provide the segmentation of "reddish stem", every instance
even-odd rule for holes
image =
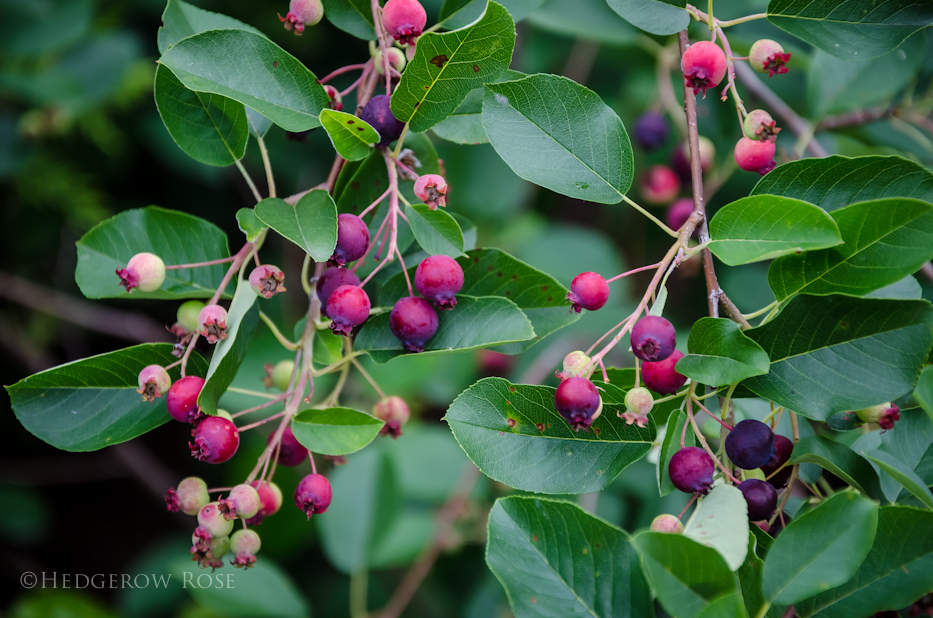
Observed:
[[[243,426],[238,428],[238,432],[242,433],[248,430],[262,425],[275,419],[280,418],[286,414],[286,410],[281,412],[267,418],[248,425]]]
[[[231,418],[236,418],[274,405],[289,397],[291,393],[286,392],[286,393],[277,397],[276,398],[258,406],[241,411],[231,415]]]
[[[354,64],[345,66],[335,70],[323,78],[319,80],[319,84],[326,84],[328,81],[337,76],[354,70],[359,70],[364,69],[367,65],[367,63],[361,63],[359,64]]]
[[[623,273],[611,278],[607,280],[607,283],[610,283],[630,275],[649,270],[656,268],[661,265],[660,263],[656,263],[651,265],[640,267]]]
[[[313,474],[317,474],[316,464],[314,459],[313,454],[310,450],[309,453],[309,458],[311,465]]]
[[[410,278],[408,273],[401,253],[396,246],[396,254],[399,260],[401,266],[402,272],[404,275],[408,289],[410,297],[414,297],[413,289],[412,287]]]
[[[237,257],[235,256],[225,258],[202,262],[188,264],[174,265],[166,265],[165,270],[182,269],[186,269],[210,266],[234,261]]]
[[[730,431],[734,428],[723,421],[715,414],[708,410],[699,400],[695,399],[695,403],[712,418],[715,420],[727,430]]]

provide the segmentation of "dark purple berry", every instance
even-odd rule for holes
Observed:
[[[196,376],[187,376],[174,383],[169,389],[166,396],[166,402],[167,408],[172,418],[180,422],[190,423],[198,417],[199,411],[197,404],[198,397],[204,385],[204,380]]]
[[[386,146],[399,138],[405,124],[397,120],[390,108],[390,97],[386,95],[378,95],[371,98],[364,108],[360,117],[377,131],[381,138],[377,146]]]
[[[339,287],[345,285],[359,286],[360,280],[355,274],[344,268],[332,267],[325,271],[318,280],[316,290],[322,305],[326,307],[327,302],[332,292]]]
[[[307,515],[308,519],[314,514],[318,514],[326,512],[332,500],[332,491],[330,483],[324,476],[317,474],[311,474],[304,477],[296,488],[294,496],[296,506]]]
[[[778,488],[784,487],[788,482],[792,471],[792,467],[788,466],[784,468],[777,474],[772,477],[771,476],[789,460],[794,448],[793,441],[781,435],[774,435],[774,452],[769,462],[762,466],[761,469],[766,478],[771,477],[768,481],[773,487]]]
[[[671,459],[669,463],[669,477],[676,488],[685,493],[698,493],[704,495],[709,492],[713,485],[713,475],[715,471],[715,465],[711,457],[701,447],[687,447],[678,451]]]
[[[389,316],[389,325],[392,332],[402,343],[404,348],[410,352],[423,352],[425,343],[436,333],[438,326],[438,315],[426,299],[411,297],[403,297],[396,302]]]
[[[644,361],[655,362],[666,360],[674,352],[676,344],[676,332],[672,324],[666,319],[662,317],[649,315],[640,319],[632,329],[630,342],[632,350],[636,357]]]
[[[574,431],[585,430],[598,418],[602,410],[602,401],[598,391],[591,381],[582,377],[574,377],[563,380],[556,390],[555,395],[555,407],[562,417],[566,419]]]
[[[748,505],[748,516],[750,521],[768,520],[773,514],[777,503],[777,493],[774,487],[767,482],[756,479],[749,479],[740,484],[738,488],[743,494]]]
[[[286,427],[282,435],[278,459],[278,463],[284,466],[290,467],[294,467],[300,464],[308,458],[308,449],[299,443],[292,431],[291,427]],[[267,443],[272,441],[274,433],[268,437]]]
[[[572,304],[572,310],[578,313],[583,309],[594,311],[604,306],[609,296],[609,286],[605,279],[596,272],[584,272],[574,278],[571,285],[571,290],[565,298]]]
[[[370,234],[368,228],[361,218],[353,214],[343,213],[338,216],[338,237],[334,252],[327,264],[334,266],[341,266],[359,259],[364,255],[370,240]]]
[[[641,368],[641,377],[646,386],[653,391],[665,395],[675,394],[686,382],[687,378],[675,370],[676,364],[684,355],[678,350],[674,350],[668,358],[662,361],[654,362],[643,362]]]
[[[331,293],[326,306],[326,312],[332,321],[330,326],[331,330],[337,334],[349,336],[352,332],[353,328],[362,324],[368,318],[371,305],[367,294],[358,286],[344,285],[337,288]]]
[[[439,309],[451,309],[456,306],[456,294],[464,285],[464,274],[460,265],[451,257],[444,255],[435,255],[424,259],[418,266],[416,270],[414,280],[417,291],[426,299],[432,302]]]
[[[193,458],[213,464],[223,463],[229,460],[237,451],[239,444],[239,434],[234,422],[219,416],[210,416],[203,419],[194,431],[193,441],[189,445]]]
[[[725,450],[730,460],[740,468],[750,470],[763,466],[771,460],[775,449],[773,433],[768,425],[757,420],[747,419],[740,422],[730,431],[725,440]]]
[[[656,112],[647,112],[637,119],[634,128],[634,136],[637,143],[645,150],[650,152],[660,147],[667,139],[669,132],[667,124],[664,115]]]

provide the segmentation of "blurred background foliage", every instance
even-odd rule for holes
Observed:
[[[458,393],[483,376],[500,374],[516,382],[550,383],[566,352],[587,346],[629,311],[647,279],[635,275],[614,285],[609,304],[515,358],[486,352],[426,358],[411,356],[368,368],[386,391],[408,399],[416,417],[398,441],[383,439],[330,472],[336,498],[329,512],[308,523],[290,503],[291,489],[307,470],[280,469],[277,481],[287,494],[282,510],[261,529],[263,547],[256,570],[234,572],[235,590],[181,588],[185,571],[196,574],[186,552],[193,520],[166,512],[160,496],[185,475],[202,474],[212,486],[228,486],[244,476],[266,441],[263,429],[246,435],[237,458],[215,469],[188,458],[186,428],[172,422],[130,443],[91,453],[61,453],[27,434],[6,407],[0,425],[5,441],[0,460],[0,606],[10,618],[128,616],[347,616],[351,583],[372,609],[385,604],[406,570],[434,536],[435,513],[461,479],[469,463],[440,417]],[[0,347],[4,384],[61,363],[144,341],[171,341],[163,325],[173,323],[176,307],[165,303],[87,302],[74,284],[75,241],[96,223],[120,211],[153,204],[202,216],[238,238],[234,212],[253,201],[236,169],[203,166],[184,155],[163,127],[151,96],[163,0],[0,0],[0,189],[3,201],[0,282]],[[568,284],[577,273],[591,269],[608,276],[658,260],[669,244],[653,225],[628,207],[578,203],[517,178],[488,145],[458,146],[434,138],[451,186],[449,209],[478,225],[478,246],[499,246]],[[901,154],[928,166],[933,162],[932,65],[925,31],[910,38],[897,51],[867,63],[845,63],[813,50],[760,20],[729,29],[733,50],[741,55],[761,36],[777,38],[793,56],[790,73],[767,83],[803,117],[826,124],[857,111],[859,121],[817,135],[829,152],[847,155]],[[630,128],[647,109],[670,112],[671,138],[651,155],[636,149],[636,171],[670,160],[679,140],[679,103],[659,96],[658,52],[674,41],[645,36],[613,13],[602,0],[549,0],[520,25],[512,69],[566,75],[598,92]],[[484,565],[485,517],[494,499],[513,490],[481,478],[434,569],[404,615],[479,618],[510,616],[502,589]],[[199,7],[222,12],[261,29],[320,76],[348,63],[366,60],[367,45],[324,22],[299,38],[283,30],[276,14],[288,11],[285,0],[197,0]],[[580,498],[599,515],[629,531],[645,527],[658,512],[678,512],[686,500],[681,494],[659,499],[651,456],[630,467],[598,499]],[[711,93],[700,105],[700,130],[718,149],[706,192],[710,211],[748,194],[758,176],[735,171],[731,148],[740,134],[732,108]],[[316,184],[328,174],[334,152],[321,129],[300,140],[275,127],[266,136],[281,193],[288,194]],[[24,591],[18,580],[24,571],[80,574],[173,574],[170,588]],[[666,314],[678,325],[684,350],[689,324],[706,314],[706,288],[696,259],[680,267],[672,276]],[[718,270],[721,283],[740,308],[750,313],[773,300],[766,281],[766,263]],[[235,385],[262,390],[263,367],[288,355],[261,326]],[[299,287],[265,308],[287,331],[304,310]],[[264,249],[267,260],[297,274],[302,257],[296,247],[272,239]],[[765,10],[766,1],[717,1],[717,16],[726,19]],[[356,373],[345,394],[348,405],[369,411],[376,397]],[[778,162],[798,156],[794,137],[788,129],[778,139]],[[257,180],[263,177],[258,150],[250,143],[244,163]],[[754,399],[739,403],[739,415],[763,416]],[[661,71],[675,98],[682,92],[679,75]],[[234,411],[252,404],[228,395],[221,405]],[[432,24],[442,0],[424,0]],[[628,355],[618,352],[612,364],[625,365]],[[751,110],[757,101],[739,84]],[[341,75],[334,84],[345,88],[352,79]],[[925,298],[933,298],[928,281],[922,281]],[[694,39],[709,36],[697,25]]]

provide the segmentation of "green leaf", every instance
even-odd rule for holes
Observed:
[[[474,297],[457,294],[457,307],[451,311],[440,311],[438,329],[435,335],[427,341],[421,354],[445,354],[529,340],[536,336],[529,320],[516,305],[506,298],[489,296],[485,297]],[[368,318],[355,338],[355,350],[367,352],[376,362],[385,362],[406,353],[400,340],[393,335],[389,327],[389,312]]]
[[[755,376],[768,374],[770,365],[768,354],[754,341],[744,334],[736,323],[726,318],[700,318],[691,328],[688,343],[688,355],[681,359],[676,366],[677,371],[695,381],[712,386],[728,385]]]
[[[260,138],[264,137],[268,130],[272,125],[272,121],[253,109],[246,106],[245,110],[250,133],[256,137]]]
[[[158,49],[160,54],[164,53],[170,46],[185,38],[208,30],[229,29],[236,29],[248,31],[261,36],[265,36],[262,32],[240,21],[222,14],[204,10],[180,0],[168,0],[161,19],[161,26],[158,31],[157,38]]]
[[[742,591],[746,612],[750,616],[756,616],[765,603],[763,595],[761,582],[763,566],[763,562],[756,552],[758,544],[758,537],[752,528],[757,529],[761,535],[769,536],[756,526],[752,526],[749,530],[746,560],[737,572]]]
[[[471,144],[475,145],[488,142],[482,122],[482,109],[484,90],[481,86],[470,91],[454,112],[444,120],[432,127],[432,131],[439,137],[446,140],[462,144]],[[525,74],[512,70],[507,70],[492,82],[498,82],[524,78]]]
[[[505,589],[516,618],[543,616],[576,616],[626,618],[649,618],[654,616],[653,604],[638,557],[625,532],[589,514],[574,504],[531,497],[498,498],[490,513],[486,561]]]
[[[241,280],[238,284],[232,301],[227,311],[227,338],[220,341],[215,345],[205,383],[198,397],[198,404],[204,412],[211,415],[216,414],[218,401],[233,381],[239,368],[248,352],[250,340],[259,318],[259,309],[255,304],[258,296],[246,280]]]
[[[838,225],[844,244],[837,247],[795,255],[787,255],[773,262],[768,273],[768,282],[779,301],[799,293],[824,295],[837,293],[863,295],[898,281],[915,272],[933,257],[933,204],[911,199],[885,199],[855,204],[833,211],[831,215]]]
[[[164,52],[159,62],[170,69],[186,88],[199,92],[208,92],[225,96],[252,108],[287,131],[300,132],[320,126],[318,115],[329,103],[328,96],[314,74],[302,65],[298,60],[264,37],[244,30],[210,30],[181,40]]]
[[[731,570],[737,571],[745,561],[748,550],[748,539],[749,525],[747,504],[741,491],[735,487],[723,484],[715,486],[705,497],[699,499],[697,507],[686,524],[683,535],[718,551]]]
[[[821,436],[812,436],[801,439],[795,446],[789,464],[814,463],[834,474],[842,480],[867,495],[876,495],[880,491],[877,476],[869,463],[851,449],[842,444]]]
[[[764,194],[740,199],[720,209],[710,222],[710,234],[713,240],[708,247],[725,264],[734,266],[816,249],[823,249],[843,243],[836,222],[824,210],[803,201]]]
[[[784,604],[794,604],[825,590],[844,584],[854,575],[871,548],[878,521],[878,505],[854,492],[838,492],[811,510],[793,520],[776,539],[765,560],[763,572],[763,590],[766,599]]]
[[[690,21],[690,16],[684,9],[685,4],[680,4],[663,0],[607,0],[610,7],[617,13],[633,25],[655,35],[670,35],[686,29]]]
[[[689,429],[684,433],[684,425],[689,423],[687,416],[679,410],[671,413],[668,419],[664,438],[661,444],[657,469],[659,492],[662,497],[670,494],[676,489],[671,480],[669,473],[669,464],[671,459],[680,449],[680,438],[683,434],[685,439],[684,447],[697,446],[694,432]]]
[[[446,28],[451,30],[462,27],[478,19],[487,4],[487,0],[445,0],[439,15],[438,22],[442,22]],[[502,0],[499,4],[503,5],[516,23],[530,14],[543,4],[545,0]]]
[[[336,27],[352,35],[364,40],[375,40],[376,38],[370,0],[323,0],[325,16]]]
[[[630,140],[619,117],[596,93],[564,77],[539,74],[519,80],[486,85],[483,108],[483,122],[488,138],[497,152],[516,174],[529,181],[566,196],[593,202],[611,204],[619,203],[631,185],[634,173],[634,162]]]
[[[781,165],[761,179],[752,191],[752,195],[770,194],[802,200],[816,205],[829,212],[860,202],[893,197],[912,198],[933,203],[933,173],[915,162],[896,156],[869,156],[852,158],[836,155],[824,158],[807,158]]]
[[[572,38],[580,38],[619,47],[637,45],[639,35],[643,36],[640,32],[611,9],[604,0],[550,0],[528,18],[528,22],[536,28],[551,33]]]
[[[922,289],[915,277],[909,275],[903,279],[897,282],[865,295],[866,298],[880,298],[910,300],[918,300],[922,298]]]
[[[732,594],[717,598],[713,601],[699,614],[699,618],[748,618],[741,593],[737,592]]]
[[[407,217],[416,241],[429,255],[446,255],[454,258],[465,256],[463,252],[463,234],[457,221],[448,213],[439,209],[432,210],[425,204],[416,204],[405,208]]]
[[[267,228],[256,216],[253,208],[242,208],[237,211],[236,216],[239,228],[245,235],[249,242],[253,242],[257,240],[262,231]]]
[[[877,449],[895,458],[908,470],[917,475],[924,487],[933,486],[933,423],[920,408],[901,409],[901,417],[896,426],[897,431],[875,432],[861,436],[851,447],[860,452],[863,445],[867,451]],[[887,473],[876,469],[879,473],[882,488],[889,501],[895,502],[902,491],[902,483]],[[875,438],[869,444],[868,435]]]
[[[341,359],[341,352],[344,338],[326,328],[315,330],[313,357],[313,362],[322,367],[328,366],[337,362]],[[296,335],[296,340],[301,336]]]
[[[172,354],[172,344],[143,344],[61,365],[23,379],[11,386],[6,387],[14,413],[21,424],[32,434],[56,448],[68,451],[92,451],[133,439],[171,420],[165,407],[165,394],[153,403],[143,402],[138,391],[138,374],[144,367],[154,364],[166,366],[177,360]],[[195,352],[189,357],[188,374],[202,376],[207,372],[207,362]],[[174,381],[180,378],[179,368],[168,371]]]
[[[913,394],[914,398],[933,421],[933,366],[927,366],[922,371],[915,390]]]
[[[360,450],[372,441],[383,427],[384,423],[365,413],[346,408],[330,408],[328,409],[310,409],[300,412],[292,421],[292,431],[300,443],[314,453],[333,456],[347,455]]]
[[[912,391],[933,340],[933,307],[926,301],[866,299],[838,296],[794,296],[776,318],[762,326],[744,332],[767,352],[771,361],[770,373],[744,380],[743,385],[759,395],[815,420],[824,420],[837,412],[859,409],[882,402],[894,400]]]
[[[137,288],[128,294],[120,284],[115,270],[124,266],[137,253],[150,252],[160,256],[166,265],[195,263],[229,257],[226,235],[212,223],[184,213],[151,206],[144,208],[125,211],[100,223],[89,231],[76,243],[78,256],[75,278],[82,293],[88,298],[151,298],[175,300],[187,298],[210,298],[220,284],[228,266],[221,264],[205,267],[167,270],[161,289],[148,293],[140,292]]]
[[[850,0],[841,3],[835,0],[821,0],[810,2],[799,2],[795,0],[771,0],[768,9],[768,20],[775,25],[832,55],[845,60],[867,60],[884,54],[898,47],[908,36],[925,27],[933,25],[933,6],[911,0],[890,0],[880,3],[869,0]]]
[[[303,196],[294,207],[279,198],[267,198],[255,206],[255,214],[265,224],[300,247],[316,261],[325,263],[333,254],[337,239],[337,212],[335,203],[326,190],[314,190]]]
[[[933,510],[933,494],[919,476],[902,462],[891,454],[877,450],[864,453],[865,457],[876,464],[885,472],[894,478],[908,491],[916,497],[929,508]]]
[[[320,112],[320,121],[338,154],[348,161],[355,161],[364,159],[373,152],[371,145],[379,141],[380,137],[377,131],[367,123],[354,115],[326,108]]]
[[[894,610],[906,607],[928,592],[930,587],[930,574],[933,570],[933,513],[913,508],[893,506],[880,508],[877,529],[871,550],[853,577],[841,585],[795,604],[795,608],[801,618],[816,616],[820,618],[847,618],[870,615],[885,610]]]
[[[668,613],[679,618],[696,618],[711,602],[724,597],[734,595],[738,590],[736,577],[718,552],[683,535],[664,533],[645,532],[636,536],[632,541],[640,555],[659,602]]]
[[[604,408],[589,432],[574,432],[553,406],[555,388],[540,386],[512,385],[502,378],[488,378],[478,382],[459,395],[449,408],[445,417],[459,443],[470,458],[487,476],[517,489],[550,494],[587,493],[604,489],[627,466],[645,455],[657,434],[653,420],[644,428],[626,424],[616,413],[624,410],[624,392],[608,384],[602,396]]]

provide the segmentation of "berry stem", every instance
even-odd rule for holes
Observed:
[[[630,275],[649,270],[656,268],[660,265],[660,263],[656,263],[650,265],[641,267],[634,269],[628,271],[611,278],[607,280],[607,284]]]
[[[698,440],[704,449],[710,456],[726,477],[737,486],[742,482],[731,474],[717,457],[709,445],[705,437],[702,433],[697,424],[693,413],[693,396],[687,398],[687,414],[691,425]]]
[[[278,397],[278,396],[268,393],[239,388],[240,387],[231,387],[233,386],[227,388],[227,391],[234,393],[242,394],[256,397],[261,398],[270,399],[274,399]]]
[[[685,514],[689,508],[697,498],[698,494],[694,493],[689,500],[678,516],[678,520],[682,520]],[[684,426],[686,427],[686,423]]]
[[[189,269],[201,267],[205,267],[230,262],[236,259],[235,256],[202,262],[176,265],[166,265],[165,270],[182,269]]]
[[[272,332],[273,334],[282,346],[291,351],[295,351],[300,347],[298,343],[289,341],[279,330],[273,321],[264,312],[260,311],[259,316]]]
[[[236,160],[235,164],[249,187],[257,203],[262,201],[262,197],[253,181],[240,160]]]
[[[269,197],[272,198],[276,197],[276,187],[268,151],[263,138],[258,136],[256,138],[260,151],[266,175]]]
[[[284,400],[292,394],[287,392],[268,402],[236,413],[231,415],[231,418],[235,418],[270,407]]]
[[[396,254],[399,260],[402,272],[406,281],[410,297],[414,297],[413,289],[412,287],[410,278],[402,256],[397,246],[396,247]]]
[[[404,126],[401,134],[397,141],[396,147],[391,156],[394,159],[398,157],[402,149],[405,138],[409,129],[409,124],[407,121]]]
[[[663,231],[670,236],[677,238],[678,234],[676,231],[672,230],[664,223],[641,206],[629,198],[625,194],[621,197],[625,202],[634,208],[658,226]]]
[[[364,69],[367,65],[367,63],[362,63],[358,64],[353,64],[344,66],[333,71],[318,81],[321,84],[326,84],[328,81],[337,76],[351,71]]]
[[[725,34],[721,28],[717,27],[714,32],[720,40],[725,51],[729,78],[726,88],[723,88],[723,96],[728,89],[732,93],[740,118],[740,123],[748,115],[743,102],[737,91],[735,84],[735,67],[732,58],[732,52],[731,47]],[[722,99],[725,100],[725,95]]]
[[[378,0],[371,0],[371,8],[377,41],[381,51],[384,71],[386,95],[391,95],[391,81],[390,64],[388,52],[389,45],[386,40],[387,34],[384,30],[381,17],[381,8]]]
[[[273,420],[280,418],[286,415],[287,411],[282,411],[271,416],[256,422],[238,428],[238,430],[241,434],[246,431],[262,425]]]
[[[700,404],[699,400],[694,399],[694,403],[695,403],[705,412],[712,418],[715,420],[727,430],[730,431],[734,428],[729,425],[722,420],[717,415],[713,413],[701,403]]]
[[[354,352],[351,354],[345,354],[342,359],[320,370],[313,371],[313,376],[317,377],[331,373],[337,369],[340,368],[353,359],[363,354],[363,352]]]
[[[379,237],[385,228],[388,218],[389,217],[385,217],[375,233],[372,237],[372,239],[369,245],[363,255],[354,265],[349,271],[353,274],[365,261],[369,253],[374,247],[377,242],[379,242]]]
[[[351,361],[356,368],[378,394],[380,398],[385,399],[386,395],[379,385],[363,367],[361,363],[353,357]]]
[[[743,314],[743,317],[748,320],[758,317],[768,312],[777,307],[779,301],[775,301],[763,308],[749,314]]]
[[[310,450],[309,452],[309,458],[311,465],[312,469],[312,473],[317,474],[317,471],[315,462],[313,454]]]
[[[362,218],[381,203],[391,192],[391,187],[388,189],[373,202],[362,211],[358,216]]]
[[[410,180],[416,181],[421,177],[415,171],[403,164],[398,158],[394,159],[394,160],[397,167],[402,171],[403,175],[407,175]]]

